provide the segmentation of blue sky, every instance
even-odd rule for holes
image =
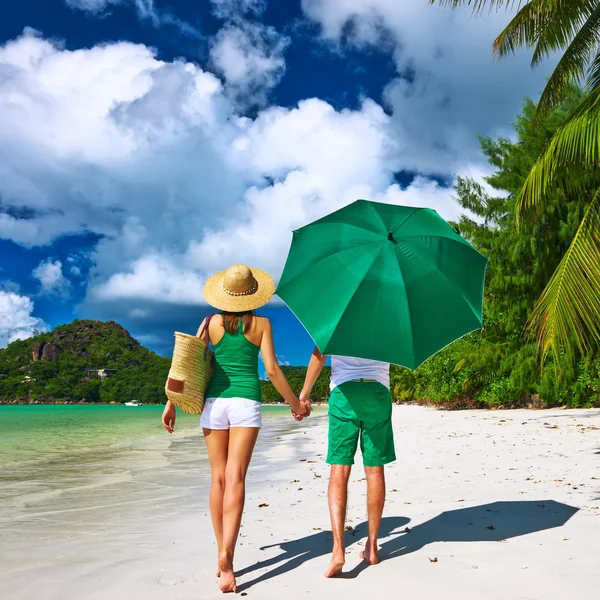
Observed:
[[[526,54],[498,62],[490,57],[490,43],[511,15],[501,12],[474,20],[469,11],[450,12],[429,6],[427,0],[405,3],[392,0],[197,0],[22,0],[5,4],[0,30],[0,345],[76,318],[116,319],[143,343],[165,355],[171,349],[173,330],[193,331],[208,310],[201,297],[205,277],[237,261],[257,266],[279,277],[293,230],[357,198],[435,208],[447,219],[459,214],[450,189],[456,173],[481,178],[489,171],[478,149],[477,135],[506,135],[524,96],[536,97],[552,64],[531,72]],[[287,309],[275,302],[262,311],[274,319],[277,350],[282,362],[305,364],[313,344]]]

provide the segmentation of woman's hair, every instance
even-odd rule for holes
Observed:
[[[224,330],[230,334],[235,334],[239,332],[241,322],[243,322],[243,333],[247,333],[251,326],[254,315],[254,311],[247,311],[243,312],[223,312],[222,314]]]

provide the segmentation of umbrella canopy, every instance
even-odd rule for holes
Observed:
[[[414,369],[432,355],[456,339],[482,326],[482,303],[486,258],[477,251],[433,210],[359,200],[294,232],[292,244],[280,282],[276,292],[302,323],[322,353],[357,357],[384,361]]]

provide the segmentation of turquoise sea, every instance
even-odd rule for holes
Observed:
[[[161,426],[162,406],[80,405],[0,406],[0,546],[14,550],[0,566],[0,571],[17,568],[16,561],[41,552],[45,544],[55,549],[73,540],[101,535],[118,528],[124,523],[135,523],[140,527],[153,521],[167,509],[171,512],[207,509],[207,493],[209,482],[209,468],[198,416],[178,413],[175,434],[169,435]],[[285,406],[265,406],[263,412],[264,422],[253,461],[256,475],[260,476],[260,456],[275,441],[297,426]]]

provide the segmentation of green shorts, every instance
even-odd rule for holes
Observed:
[[[383,385],[377,382],[367,382],[351,381],[335,388],[331,393],[329,400],[329,427],[327,463],[338,465],[353,465],[359,437],[364,466],[381,466],[396,460],[391,418],[392,410],[391,396],[389,390]]]

